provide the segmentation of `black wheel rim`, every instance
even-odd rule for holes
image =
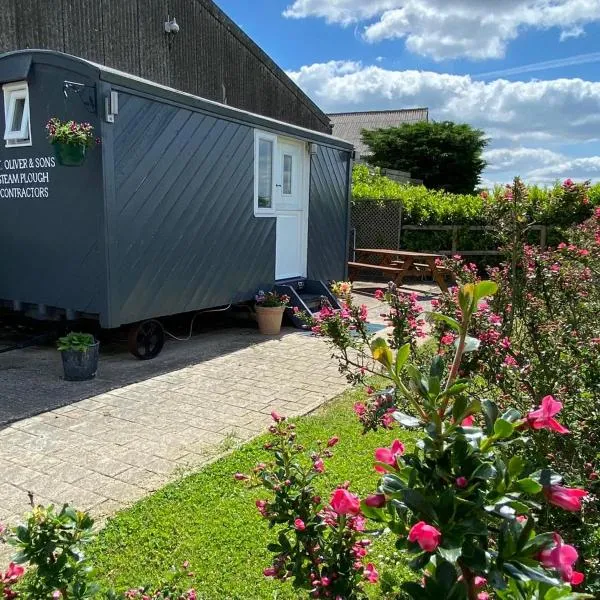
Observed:
[[[148,321],[141,324],[138,329],[136,336],[136,348],[137,354],[140,358],[145,359],[153,358],[159,354],[162,349],[164,341],[164,335],[161,325],[155,321]]]

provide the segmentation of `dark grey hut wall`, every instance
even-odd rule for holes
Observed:
[[[0,144],[0,174],[47,174],[48,183],[13,184],[0,181],[4,197],[0,197],[0,300],[39,304],[97,314],[106,312],[106,269],[104,241],[104,204],[102,188],[102,170],[101,151],[98,147],[91,150],[83,166],[75,168],[60,166],[36,167],[36,160],[53,158],[53,149],[46,138],[45,123],[53,116],[91,122],[99,132],[97,116],[88,111],[77,94],[70,93],[67,99],[63,93],[63,82],[67,80],[90,84],[93,97],[97,84],[93,77],[65,68],[34,62],[27,77],[29,87],[32,147],[6,148],[3,139]],[[31,187],[48,188],[48,197],[6,198],[7,189]],[[23,57],[14,56],[0,59],[0,81],[15,77],[15,64],[23,62]],[[11,162],[16,159],[27,159],[27,168],[17,167]],[[0,105],[4,98],[0,92]]]
[[[54,49],[85,58],[206,98],[318,131],[330,133],[329,119],[318,108],[261,49],[210,0],[2,0],[0,14],[0,51],[28,48]],[[168,15],[175,16],[182,28],[178,35],[166,35],[163,24]]]
[[[349,193],[350,152],[319,145],[318,153],[311,157],[310,195],[308,242],[308,278],[320,280],[340,280],[345,277],[348,239]]]
[[[275,219],[257,218],[253,215],[254,135],[252,127],[121,91],[119,95],[120,110],[114,126],[114,190],[107,190],[108,229],[111,282],[111,326],[147,318],[219,306],[252,298],[259,287],[269,287],[273,284],[275,265]]]

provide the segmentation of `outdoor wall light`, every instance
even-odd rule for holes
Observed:
[[[318,154],[318,145],[315,143],[309,143],[308,148],[309,153],[310,155],[314,155]]]
[[[167,33],[176,34],[180,32],[180,27],[176,21],[177,20],[173,17],[172,19],[168,18],[164,25],[166,34]]]

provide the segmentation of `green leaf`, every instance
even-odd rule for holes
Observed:
[[[494,423],[498,417],[499,411],[497,405],[493,402],[489,400],[482,400],[482,410],[486,423],[486,427],[489,434],[493,431]]]
[[[445,548],[440,545],[437,550],[438,552],[443,558],[451,563],[455,563],[460,557],[462,553],[462,547]]]
[[[561,483],[563,479],[561,475],[555,472],[550,469],[542,469],[531,474],[530,477],[544,486],[556,485]]]
[[[492,281],[486,280],[478,283],[475,286],[474,294],[476,302],[486,297],[494,295],[498,290],[498,285]]]
[[[521,417],[521,413],[515,409],[514,408],[510,408],[504,412],[501,416],[501,418],[509,422],[514,423],[522,418]]]
[[[380,487],[383,493],[390,495],[397,494],[402,491],[407,487],[404,483],[397,475],[388,473],[388,474],[383,475]]]
[[[543,487],[539,482],[531,478],[525,478],[516,482],[517,487],[523,492],[532,495],[538,494],[542,491]]]
[[[471,475],[471,479],[481,479],[486,480],[494,478],[497,472],[495,468],[492,464],[488,463],[481,463],[475,470]]]
[[[534,567],[526,565],[522,563],[514,562],[508,562],[504,564],[504,570],[514,578],[519,581],[536,581],[541,583],[545,583],[549,585],[560,585],[560,580],[552,577],[545,570],[540,567]]]
[[[441,356],[437,355],[433,359],[430,366],[430,377],[436,377],[440,379],[442,378],[444,371],[444,362]]]
[[[458,294],[458,299],[459,305],[463,313],[471,314],[475,300],[474,295],[475,285],[471,283],[467,283],[460,288]]]
[[[479,348],[481,343],[479,339],[473,337],[467,336],[465,340],[464,353],[476,352]],[[454,347],[458,348],[459,339],[454,342]]]
[[[510,460],[508,466],[508,471],[511,477],[516,477],[522,472],[525,465],[525,460],[521,457],[515,454]]]
[[[421,424],[420,420],[412,416],[402,412],[397,411],[392,414],[392,416],[395,420],[403,426],[407,428],[415,428],[420,426]]]
[[[566,585],[567,586],[552,587],[547,591],[543,597],[543,600],[575,600],[587,598],[592,598],[595,596],[588,594],[584,594],[572,592],[570,586]]]
[[[410,343],[408,343],[399,348],[396,354],[395,368],[396,374],[399,375],[410,355]]]
[[[503,439],[508,438],[513,435],[514,429],[514,425],[511,423],[501,418],[496,420],[494,424],[494,433],[499,439]]]
[[[391,369],[393,356],[392,351],[389,346],[385,339],[381,338],[376,338],[371,345],[371,350],[373,359],[380,363],[389,370]]]
[[[414,582],[404,582],[401,587],[413,600],[431,600],[430,596],[420,585]]]
[[[426,315],[431,319],[437,321],[442,322],[449,326],[458,332],[460,332],[461,326],[459,322],[451,317],[435,312],[427,312]]]
[[[402,500],[415,514],[420,515],[429,519],[435,519],[436,515],[430,503],[419,490],[405,488],[402,494]]]

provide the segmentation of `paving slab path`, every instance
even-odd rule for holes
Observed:
[[[346,381],[340,376],[324,341],[300,332],[294,332],[193,365],[132,384],[14,423],[0,431],[0,521],[14,523],[28,508],[28,492],[33,493],[36,503],[67,503],[103,517],[155,490],[184,470],[197,468],[236,441],[249,439],[267,428],[272,410],[291,416],[305,414],[345,389]]]

